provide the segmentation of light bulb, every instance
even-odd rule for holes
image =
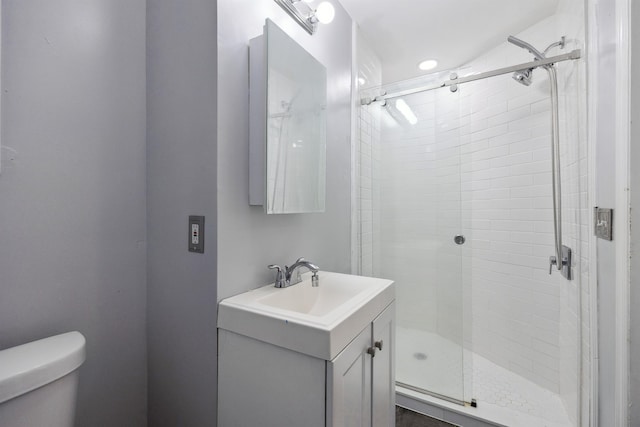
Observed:
[[[323,24],[327,24],[332,22],[335,16],[335,10],[333,5],[329,1],[325,1],[320,3],[315,11],[315,15],[319,22]]]

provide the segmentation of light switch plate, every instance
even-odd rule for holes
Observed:
[[[613,213],[613,209],[609,209],[596,207],[594,209],[594,232],[597,237],[602,239],[611,241],[613,238],[612,229]]]
[[[189,252],[204,253],[204,232],[205,216],[189,216],[189,233],[188,248]]]

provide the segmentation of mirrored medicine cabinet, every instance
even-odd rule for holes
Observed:
[[[266,19],[263,35],[250,40],[250,205],[263,205],[267,214],[281,214],[325,212],[326,175],[326,127],[327,85],[326,68],[316,59],[270,20]]]

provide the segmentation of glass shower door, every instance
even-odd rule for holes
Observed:
[[[372,258],[361,262],[363,266],[372,265],[371,271],[362,273],[395,280],[397,303],[397,351],[396,380],[400,386],[461,403],[468,399],[470,375],[465,376],[470,358],[465,357],[465,334],[470,331],[466,325],[464,289],[464,247],[469,238],[462,230],[461,155],[461,99],[459,93],[453,93],[447,88],[415,94],[388,100],[385,106],[373,104],[361,108],[361,132],[371,147],[370,177],[372,200],[370,239],[361,239],[363,256]],[[379,131],[373,126],[375,115],[379,114]],[[369,159],[366,155],[361,157],[362,164]],[[400,88],[384,87],[388,91]],[[369,171],[365,164],[361,171]]]

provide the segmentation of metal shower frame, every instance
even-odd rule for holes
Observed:
[[[371,98],[362,98],[360,101],[361,105],[367,105],[413,94],[442,88],[446,87],[450,87],[454,89],[460,84],[511,73],[525,69],[532,69],[569,60],[576,60],[581,58],[581,49],[572,50],[574,51],[540,60],[536,60],[529,62],[472,75],[462,77],[458,77],[454,72],[449,79],[437,84],[426,85],[381,95]]]

